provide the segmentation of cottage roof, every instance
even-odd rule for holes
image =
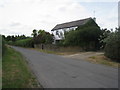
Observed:
[[[73,27],[78,26],[84,25],[86,23],[91,19],[93,18],[85,18],[87,19],[83,19],[75,21],[65,23],[61,24],[57,24],[51,31],[57,30],[60,29]]]

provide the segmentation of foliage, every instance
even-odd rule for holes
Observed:
[[[19,40],[13,43],[13,45],[24,47],[33,47],[34,45],[33,46],[33,42],[32,38],[26,38],[28,39]]]
[[[100,37],[99,41],[100,40],[101,47],[99,48],[104,49],[105,48],[106,42],[103,41],[111,34],[111,31],[106,28],[101,30],[102,31],[102,35],[101,33]]]
[[[7,44],[10,45],[14,45],[15,42],[11,41],[7,41]]]
[[[32,34],[30,34],[34,37],[38,36],[37,35],[37,31],[38,30],[34,29]]]
[[[8,42],[10,41],[15,42],[15,41],[25,39],[30,37],[26,37],[25,35],[18,36],[20,35],[14,35],[16,36],[12,35],[13,36],[8,35],[6,38],[3,34],[4,39]]]
[[[51,44],[53,41],[53,37],[50,33],[45,31],[46,30],[40,30],[38,31],[37,32],[37,36],[33,38],[34,44]]]
[[[105,55],[110,58],[113,59],[120,61],[120,28],[116,29],[116,31],[111,33],[104,41],[106,43],[105,50]]]
[[[100,47],[99,44],[99,40],[100,36],[102,33],[99,27],[94,21],[95,20],[90,20],[89,22],[84,25],[83,25],[79,27],[75,30],[71,30],[71,31],[65,33],[65,40],[64,44],[70,46],[79,46],[83,48],[85,50],[95,50],[99,48]]]
[[[16,36],[12,35],[13,36],[8,35],[6,38],[3,34],[2,36],[7,44],[12,45],[20,46],[25,47],[33,47],[33,42],[32,38],[28,37],[27,37],[24,35],[18,36],[20,35],[14,35]]]

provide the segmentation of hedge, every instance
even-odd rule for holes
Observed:
[[[111,34],[106,40],[105,53],[105,55],[113,60],[118,61],[120,62],[120,32],[115,32]]]

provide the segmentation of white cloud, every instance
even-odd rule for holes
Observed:
[[[2,0],[2,4],[0,4],[4,6],[4,8],[0,8],[0,11],[3,13],[0,13],[2,17],[0,17],[0,30],[4,29],[8,30],[8,32],[0,31],[3,34],[12,33],[9,31],[13,31],[17,32],[17,31],[22,33],[22,32],[28,35],[29,35],[33,32],[32,31],[34,28],[39,29],[44,29],[50,31],[56,24],[78,19],[85,18],[89,15],[85,9],[84,7],[77,3],[72,0]],[[11,24],[16,24],[12,22],[16,22],[20,24],[21,25],[12,25],[11,27]]]
[[[76,0],[79,2],[118,2],[120,0]]]
[[[5,35],[12,34],[22,34],[31,35],[33,29],[44,29],[50,32],[50,31],[56,24],[61,23],[67,22],[89,17],[92,16],[91,13],[89,13],[85,7],[80,4],[80,2],[83,0],[0,0],[0,16],[1,14],[0,21],[0,33],[3,34],[7,34]],[[89,1],[95,1],[93,0],[86,0]],[[105,21],[102,21],[99,23],[103,22]]]

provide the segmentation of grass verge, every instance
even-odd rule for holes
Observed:
[[[33,75],[30,71],[30,70],[27,65],[26,61],[23,59],[25,59],[20,53],[9,47],[7,47],[5,53],[3,57],[2,64],[2,88],[36,88],[40,87],[37,81]]]
[[[102,64],[109,66],[116,67],[117,69],[119,64],[120,65],[118,62],[115,62],[105,56],[103,55],[105,54],[101,54],[101,55],[92,56],[87,59],[89,61],[93,63]]]

